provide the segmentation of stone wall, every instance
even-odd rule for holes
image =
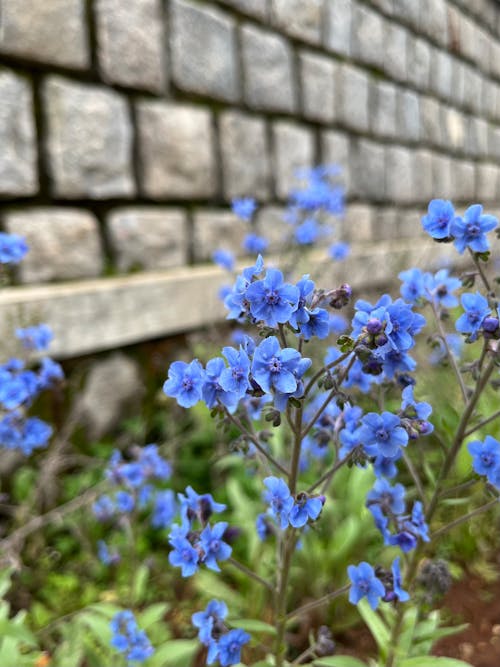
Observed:
[[[229,211],[230,199],[254,194],[262,205],[255,224],[264,232],[275,224],[296,167],[334,161],[343,167],[349,205],[342,232],[356,244],[349,270],[366,267],[367,257],[404,256],[417,245],[425,252],[418,218],[429,199],[437,195],[465,204],[479,199],[494,213],[500,200],[500,4],[494,0],[114,0],[7,0],[0,5],[0,221],[6,231],[25,234],[32,249],[13,279],[20,285],[3,291],[0,301],[3,322],[44,318],[56,329],[57,355],[66,356],[112,347],[201,325],[221,317],[221,308],[209,292],[222,280],[214,267],[184,268],[205,262],[218,244],[241,237],[242,227]],[[70,317],[79,334],[68,331]]]

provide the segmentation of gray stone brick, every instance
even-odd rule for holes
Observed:
[[[282,207],[274,206],[265,206],[258,209],[256,216],[256,228],[258,233],[266,237],[269,241],[269,251],[272,253],[279,253],[283,250],[283,246],[289,238],[291,229],[289,225],[284,222],[284,217],[285,211]]]
[[[354,15],[353,26],[353,52],[356,57],[367,64],[376,67],[382,68],[384,63],[385,23],[384,19],[377,12],[373,11],[366,7],[356,6]]]
[[[142,166],[141,181],[141,189],[146,195],[156,199],[167,197],[174,199],[191,197],[196,198],[210,197],[216,193],[216,170],[211,112],[198,107],[157,101],[144,101],[137,104],[139,151]]]
[[[430,70],[431,52],[430,48],[427,42],[420,38],[409,36],[408,41],[409,56],[408,57],[410,65],[408,69],[408,81],[421,90],[426,91],[429,85]]]
[[[339,120],[349,128],[360,131],[364,131],[368,130],[369,124],[369,112],[368,108],[369,98],[369,77],[363,70],[341,62],[338,69],[337,82],[339,90],[337,102],[337,109]]]
[[[268,15],[267,0],[221,0],[225,4],[238,10],[247,15],[256,17],[260,19],[266,19]]]
[[[297,184],[296,171],[301,168],[313,166],[315,160],[314,151],[314,138],[311,130],[287,121],[277,121],[273,126],[274,157],[276,194],[281,199],[286,199],[291,189]]]
[[[447,6],[444,0],[421,0],[420,25],[421,30],[440,46],[447,47],[448,43],[448,25]]]
[[[391,240],[399,237],[399,223],[402,212],[398,211],[394,208],[383,207],[376,209],[373,213],[373,222],[374,238],[378,241]]]
[[[433,156],[430,150],[424,149],[417,149],[414,154],[414,177],[415,199],[416,200],[426,203],[433,197]]]
[[[490,43],[490,58],[489,56],[491,72],[496,78],[500,78],[500,43],[495,40],[491,40]]]
[[[127,104],[124,98],[115,92],[96,86],[77,83],[57,77],[51,77],[45,84],[43,91],[48,121],[48,138],[47,145],[54,193],[62,197],[71,198],[88,196],[99,199],[117,196],[131,196],[135,191],[131,168],[132,130]]]
[[[440,109],[440,104],[433,98],[424,96],[420,98],[421,124],[422,139],[427,142],[435,146],[441,145],[443,137]]]
[[[271,4],[270,9],[272,22],[279,28],[285,32],[304,41],[310,42],[316,44],[321,43],[321,37],[323,5],[323,0],[270,0]]]
[[[499,168],[497,164],[485,163],[479,163],[476,168],[476,197],[481,203],[489,201],[498,201],[499,197]]]
[[[496,121],[500,121],[500,85],[495,85],[495,89],[494,98],[492,101],[493,106],[494,104],[494,108],[493,115],[494,113],[494,118]]]
[[[187,227],[186,214],[181,209],[136,207],[127,207],[112,210],[107,217],[108,238],[109,238],[118,269],[125,272],[132,269],[153,270],[162,270],[186,264],[188,259]]]
[[[490,126],[489,149],[489,157],[490,157],[500,162],[500,128],[495,126]]]
[[[469,202],[474,199],[476,192],[475,188],[476,172],[475,163],[463,160],[453,160],[452,165],[452,187],[453,197],[455,200]]]
[[[90,212],[78,209],[49,207],[8,212],[4,218],[6,230],[10,233],[20,234],[25,237],[30,248],[29,252],[19,266],[19,277],[22,283],[33,283],[94,277],[100,275],[103,269],[103,257],[97,221]]]
[[[491,53],[490,48],[490,43],[491,39],[486,31],[478,26],[476,30],[476,51],[475,60],[482,72],[490,72],[490,57]]]
[[[397,203],[405,203],[413,201],[417,198],[414,189],[414,163],[412,151],[405,148],[394,146],[387,147],[386,158],[386,194],[388,199]]]
[[[225,101],[234,102],[239,98],[240,88],[237,65],[236,38],[234,21],[221,11],[182,0],[174,0],[171,6],[171,53],[173,80],[178,87],[185,91],[209,96]]]
[[[370,3],[376,8],[380,10],[388,15],[393,15],[396,11],[395,3],[396,5],[395,0],[369,0]]]
[[[483,79],[482,86],[482,92],[484,99],[484,104],[482,105],[483,113],[488,119],[495,120],[495,108],[496,84],[493,80],[489,79]]]
[[[33,195],[38,190],[37,157],[32,92],[28,81],[7,70],[0,69],[0,170],[0,194],[7,195]]]
[[[465,93],[465,84],[464,63],[457,58],[452,58],[452,81],[453,103],[461,107],[464,103]]]
[[[396,0],[394,3],[394,15],[398,17],[413,29],[418,32],[420,31],[420,25],[421,3],[413,0]]]
[[[465,138],[465,119],[463,115],[452,107],[442,107],[443,117],[444,141],[448,146],[456,150],[462,150]]]
[[[241,248],[244,237],[250,230],[248,224],[241,220],[230,211],[221,209],[219,210],[206,210],[195,213],[194,218],[194,239],[193,249],[195,261],[210,261],[213,253],[216,249],[222,248],[231,251],[240,257],[244,254]]]
[[[414,92],[410,90],[400,90],[398,96],[398,105],[397,118],[398,134],[408,141],[418,141],[420,138],[420,103],[419,96]]]
[[[2,3],[1,13],[0,52],[32,60],[80,69],[87,67],[90,63],[85,17],[85,0],[52,0],[45,2],[38,0],[14,0]]]
[[[347,195],[351,192],[351,181],[349,157],[350,151],[350,142],[349,135],[335,130],[329,130],[321,132],[321,164],[338,165],[341,170],[339,178],[340,182],[344,188]]]
[[[385,181],[384,177],[385,167],[385,147],[372,141],[364,139],[360,139],[352,142],[350,154],[351,192],[359,197],[379,201],[384,199],[385,195]]]
[[[464,57],[476,62],[476,25],[473,20],[464,14],[460,13],[460,38],[459,43],[460,51]]]
[[[376,134],[383,137],[394,137],[396,134],[396,110],[397,90],[393,83],[381,81],[373,84],[373,88],[372,101],[370,105],[370,113],[371,131]]]
[[[347,206],[345,218],[343,225],[343,235],[348,242],[364,242],[371,241],[376,232],[373,228],[373,207],[363,204],[351,204]]]
[[[325,123],[329,123],[335,119],[335,92],[336,64],[329,58],[303,51],[300,55],[300,62],[303,114],[307,119]]]
[[[384,53],[384,69],[389,76],[395,79],[405,81],[407,76],[407,30],[396,24],[388,24],[386,35],[386,41]]]
[[[470,117],[468,124],[468,130],[466,134],[466,149],[469,154],[478,157],[483,157],[487,155],[488,151],[488,125],[486,121],[482,119],[474,117]]]
[[[95,4],[99,67],[104,80],[110,82],[161,93],[165,85],[164,66],[164,51],[161,0],[128,0],[124,3],[119,0],[98,0]]]
[[[334,2],[327,2],[326,7],[325,30],[325,47],[329,50],[341,55],[350,56],[352,51],[351,44],[351,28],[353,19],[352,14],[352,4],[351,0],[337,0]]]
[[[481,111],[482,102],[481,98],[482,92],[482,83],[481,76],[476,72],[475,68],[469,65],[464,65],[463,71],[464,73],[464,106],[467,110],[479,112]]]
[[[297,95],[294,70],[290,46],[284,39],[277,35],[247,25],[242,28],[242,52],[245,86],[245,100],[250,107],[262,110],[292,112],[297,109]]]
[[[453,188],[451,168],[451,160],[449,157],[435,153],[433,156],[433,179],[434,187],[433,196],[436,198],[451,199],[453,195]]]
[[[227,111],[220,114],[220,140],[223,176],[223,188],[226,199],[243,196],[253,196],[260,200],[267,200],[270,195],[270,166],[269,149],[265,121],[245,114],[238,111]]]
[[[450,100],[452,93],[452,61],[448,53],[438,49],[433,49],[432,53],[431,64],[430,86],[432,91],[438,96],[446,100]]]

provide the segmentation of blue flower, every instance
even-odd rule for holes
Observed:
[[[283,531],[289,524],[289,515],[294,503],[293,498],[287,485],[282,479],[275,477],[268,477],[263,480],[268,492],[265,493],[265,500],[270,504],[269,513],[277,519],[280,527]]]
[[[232,271],[234,267],[235,263],[235,258],[233,253],[229,251],[222,249],[218,249],[213,252],[212,257],[213,261],[222,268],[228,271]]]
[[[413,268],[412,269],[399,273],[399,277],[402,282],[400,292],[404,299],[412,303],[414,303],[426,296],[425,285],[424,281],[425,275],[419,268]]]
[[[169,542],[173,549],[169,554],[169,562],[175,567],[180,567],[181,571],[182,577],[188,577],[193,575],[198,570],[200,553],[194,548],[186,537],[178,536],[174,534],[174,536],[169,538]]]
[[[111,519],[115,514],[116,510],[116,506],[112,499],[108,495],[103,495],[94,502],[92,506],[92,510],[98,521],[107,521]]]
[[[374,610],[378,607],[380,599],[385,595],[385,589],[382,583],[376,576],[373,567],[365,562],[361,562],[358,566],[350,565],[348,568],[348,574],[352,584],[349,593],[349,601],[353,604],[357,604],[362,598],[366,597],[371,608]]]
[[[170,526],[177,512],[177,506],[174,494],[172,490],[168,489],[156,492],[154,508],[151,520],[151,525],[155,528],[166,528]]]
[[[39,351],[45,350],[49,345],[53,338],[52,330],[45,324],[41,324],[25,328],[19,328],[15,330],[16,337],[22,342],[24,349]]]
[[[20,445],[20,448],[23,453],[28,456],[36,449],[41,448],[46,446],[53,432],[53,430],[51,426],[42,420],[36,417],[28,417],[25,421],[23,427]]]
[[[38,373],[38,382],[40,389],[46,389],[51,387],[64,379],[64,373],[60,364],[47,357],[42,357],[41,364]]]
[[[393,591],[395,595],[400,602],[407,602],[410,598],[409,593],[402,589],[402,581],[400,567],[400,556],[394,559],[392,566],[393,587]]]
[[[108,546],[103,540],[99,540],[97,544],[98,548],[98,557],[101,562],[105,565],[114,565],[120,561],[120,555],[116,550],[110,551]]]
[[[450,238],[450,226],[455,216],[455,212],[453,206],[450,201],[439,199],[434,199],[429,203],[427,215],[422,218],[422,225],[424,229],[432,238],[440,240]]]
[[[461,303],[465,311],[457,320],[455,325],[457,332],[470,334],[471,340],[475,340],[480,329],[483,321],[490,313],[490,308],[487,299],[478,292],[476,294],[468,293],[463,294],[461,298]]]
[[[120,512],[128,513],[134,510],[135,504],[134,496],[126,491],[118,491],[115,497],[117,510]]]
[[[294,235],[296,242],[301,245],[312,245],[321,237],[322,231],[320,226],[316,219],[312,218],[308,218],[297,227],[296,227]]]
[[[247,354],[241,346],[238,351],[231,347],[223,347],[223,353],[229,364],[229,368],[225,368],[220,374],[219,383],[223,390],[235,394],[238,399],[242,398],[251,387],[249,380],[250,364],[250,360]]]
[[[254,199],[249,197],[245,197],[241,198],[236,198],[232,200],[232,211],[240,218],[245,221],[249,221],[253,215],[257,207],[257,205]]]
[[[200,495],[189,485],[185,490],[186,495],[179,493],[178,498],[181,504],[181,515],[186,521],[190,522],[196,518],[204,525],[214,513],[221,513],[226,509],[226,505],[215,501],[210,493]]]
[[[347,258],[350,252],[350,244],[343,242],[337,242],[330,246],[328,251],[331,258],[337,261],[341,261]]]
[[[8,264],[9,263],[16,264],[20,262],[28,251],[28,247],[24,238],[17,235],[0,232],[0,263]]]
[[[483,442],[478,440],[469,443],[467,449],[473,458],[473,462],[472,466],[475,472],[481,475],[485,475],[490,483],[496,484],[496,473],[500,466],[500,442],[488,434]]]
[[[166,395],[175,398],[180,406],[187,408],[194,406],[198,401],[202,399],[202,392],[205,379],[205,373],[199,361],[195,359],[190,364],[180,361],[173,362],[170,367],[168,373],[168,377],[163,386],[163,390]]]
[[[243,249],[247,252],[253,254],[263,254],[267,249],[269,245],[269,242],[265,237],[252,233],[245,236],[243,243]]]
[[[230,392],[224,390],[220,383],[220,379],[222,372],[227,369],[224,361],[220,356],[207,361],[205,372],[205,382],[202,389],[202,395],[207,407],[211,409],[215,407],[219,401],[228,408],[230,412],[234,412],[238,404],[239,400],[237,394]]]
[[[389,537],[389,545],[393,546],[397,546],[405,553],[407,553],[415,548],[417,544],[417,540],[414,534],[407,530],[403,530],[395,535]]]
[[[433,275],[429,273],[425,274],[425,284],[426,290],[432,299],[436,303],[445,308],[452,308],[458,305],[458,298],[452,293],[461,287],[462,283],[458,278],[450,277],[447,269],[442,269]]]
[[[208,525],[204,528],[200,535],[200,545],[204,552],[203,561],[208,568],[214,571],[220,572],[217,560],[223,561],[228,559],[233,549],[222,539],[228,526],[228,522],[218,522],[212,528]]]
[[[305,275],[297,282],[296,286],[298,291],[298,299],[296,308],[289,318],[289,322],[295,329],[299,329],[300,325],[308,321],[309,317],[309,313],[306,307],[308,302],[309,302],[315,287],[314,281],[310,280],[309,275]]]
[[[487,251],[490,246],[487,238],[485,234],[493,229],[498,225],[498,221],[493,215],[482,215],[483,208],[480,204],[475,204],[466,209],[463,217],[456,217],[453,221],[451,227],[451,233],[454,237],[454,243],[458,251],[462,254],[468,246],[472,251],[481,253]]]
[[[269,520],[265,514],[258,514],[256,521],[256,530],[259,537],[263,542],[265,540],[273,534],[273,530]]]
[[[319,516],[322,510],[324,502],[324,497],[309,497],[306,493],[297,494],[297,498],[289,514],[289,523],[295,528],[299,528],[305,525],[309,519],[312,521],[316,520]]]
[[[201,642],[207,646],[214,640],[212,634],[214,629],[218,630],[227,615],[228,611],[226,604],[222,601],[212,599],[208,604],[204,611],[194,613],[191,618],[194,626],[199,629],[198,637]]]
[[[367,495],[366,505],[371,512],[375,506],[379,507],[385,515],[401,515],[405,510],[405,500],[404,502],[405,490],[402,484],[396,484],[393,488],[387,480],[383,478],[379,478],[375,482],[373,487]]]
[[[428,526],[426,522],[422,503],[419,501],[415,501],[413,505],[411,519],[410,523],[408,526],[412,533],[421,538],[424,542],[429,542],[430,540],[428,533]]]
[[[388,412],[384,412],[380,415],[376,413],[368,413],[363,417],[358,436],[369,454],[373,451],[377,454],[390,458],[396,456],[400,448],[406,446],[408,442],[408,434],[401,425],[401,421],[398,416]]]
[[[249,285],[246,291],[246,298],[249,303],[251,315],[257,320],[262,321],[269,326],[273,327],[280,323],[284,323],[288,321],[295,308],[296,310],[299,294],[296,286],[283,282],[283,274],[278,269],[268,269],[265,278]]]
[[[110,625],[113,635],[111,641],[111,646],[115,648],[120,652],[126,654],[127,661],[134,662],[141,662],[149,658],[154,653],[154,649],[151,644],[145,632],[138,627],[134,615],[129,609],[116,614],[111,621]]]
[[[329,317],[329,313],[324,309],[320,308],[316,308],[308,311],[309,318],[308,318],[307,322],[303,323],[300,328],[300,332],[304,337],[305,340],[309,340],[313,337],[317,337],[319,339],[325,339],[330,334]]]
[[[259,255],[254,266],[245,268],[241,275],[237,276],[235,283],[229,293],[224,300],[224,304],[229,311],[226,319],[240,319],[244,316],[249,314],[248,309],[249,305],[246,296],[246,292],[254,277],[258,275],[263,271],[264,261],[261,255]]]
[[[299,352],[292,348],[287,348],[281,349],[277,337],[271,336],[261,342],[255,351],[252,366],[252,375],[264,392],[269,393],[274,389],[282,393],[290,394],[296,391],[297,387],[297,380],[294,374],[298,367],[301,360],[301,356]]]
[[[244,645],[250,641],[250,635],[246,632],[240,629],[232,629],[221,637],[218,642],[219,660],[221,667],[229,667],[229,666],[240,662],[241,650]]]

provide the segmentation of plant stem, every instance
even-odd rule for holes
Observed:
[[[464,403],[467,403],[468,398],[467,389],[464,382],[462,374],[458,366],[457,361],[451,350],[446,337],[446,334],[443,327],[439,312],[434,301],[431,301],[432,309],[441,340],[442,340],[446,350],[447,355],[455,374],[463,397]]]
[[[340,460],[335,462],[335,464],[330,468],[313,484],[306,490],[309,495],[311,493],[324,482],[329,482],[334,473],[348,461],[351,455],[347,455],[347,456]]]
[[[414,466],[410,458],[407,453],[403,450],[402,456],[405,463],[415,484],[418,493],[421,500],[425,509],[426,506],[426,499],[424,489],[421,481],[417,471]]]
[[[499,410],[489,417],[483,420],[474,426],[467,430],[464,434],[464,438],[467,437],[484,426],[493,421],[499,417],[500,417],[500,410]]]
[[[343,594],[347,592],[350,588],[352,584],[346,584],[346,585],[313,601],[305,604],[292,611],[287,614],[286,619],[288,620],[295,617],[300,615],[329,602]]]
[[[474,510],[465,515],[460,517],[453,521],[447,524],[436,531],[432,535],[432,539],[437,537],[458,525],[467,521],[473,517],[482,513],[486,511],[494,506],[499,504],[499,498],[494,498],[494,499]]]
[[[253,571],[243,564],[238,561],[232,557],[231,557],[226,561],[231,564],[236,568],[272,592],[274,589],[273,585],[269,582],[258,575]]]
[[[474,263],[485,287],[490,294],[494,294],[490,284],[484,272],[480,262],[476,257],[474,252],[468,247],[469,252]]]
[[[313,387],[316,381],[328,370],[336,366],[346,359],[352,354],[352,350],[343,354],[335,360],[326,365],[319,370],[309,381],[306,387],[304,393],[305,397]]]

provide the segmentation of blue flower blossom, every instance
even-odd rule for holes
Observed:
[[[111,551],[108,546],[103,540],[99,540],[97,544],[98,548],[98,557],[101,562],[105,565],[112,565],[116,564],[120,561],[120,557],[119,553],[115,550]]]
[[[53,338],[53,333],[49,326],[44,324],[37,325],[25,328],[17,328],[15,332],[16,336],[21,342],[25,349],[30,350],[41,351],[47,349]]]
[[[182,361],[176,361],[171,364],[168,373],[168,377],[163,386],[163,390],[166,395],[175,398],[180,406],[185,408],[189,408],[193,406],[202,399],[202,393],[205,380],[205,373],[199,361],[196,359],[188,364]]]
[[[24,238],[15,234],[9,234],[0,232],[0,263],[7,264],[16,264],[20,262],[28,251],[28,246]]]
[[[406,446],[408,442],[408,434],[401,425],[401,421],[398,416],[388,412],[384,412],[380,415],[376,413],[368,413],[363,417],[358,436],[363,443],[366,450],[371,455],[372,452],[389,458],[396,456],[400,448]]]
[[[228,612],[227,606],[225,602],[212,599],[208,604],[204,611],[194,613],[191,618],[194,626],[199,630],[198,635],[199,641],[208,647],[213,640],[213,634],[214,630],[219,634],[219,630],[224,620],[227,616]]]
[[[289,513],[289,524],[295,528],[302,528],[309,520],[313,521],[318,518],[322,510],[325,498],[317,496],[315,497],[309,497],[305,492],[297,495],[296,500]]]
[[[264,479],[264,484],[267,489],[265,495],[265,499],[269,504],[269,513],[276,518],[281,529],[285,529],[289,524],[289,515],[294,503],[293,498],[287,485],[282,479],[275,477],[268,477]]]
[[[208,525],[204,528],[200,535],[200,545],[204,552],[203,563],[211,570],[219,572],[220,570],[217,561],[225,561],[231,556],[232,548],[222,539],[228,526],[228,522],[218,522],[212,528]]]
[[[250,641],[250,635],[241,629],[232,629],[221,637],[218,642],[218,649],[219,653],[218,657],[221,667],[228,667],[240,662],[241,651],[244,645]]]
[[[248,287],[245,295],[250,307],[251,314],[257,321],[264,321],[269,327],[274,327],[279,323],[284,323],[288,321],[292,313],[296,309],[299,295],[298,290],[295,286],[284,282],[282,272],[276,269],[268,269],[264,279],[251,283]]]
[[[116,614],[111,621],[110,625],[113,635],[111,641],[111,646],[120,652],[125,654],[127,661],[134,662],[143,662],[154,654],[154,650],[145,632],[139,628],[133,614],[129,609]]]
[[[477,474],[486,476],[490,483],[496,484],[496,473],[500,466],[500,442],[488,434],[483,442],[477,440],[469,443],[467,448],[473,459],[472,467]]]
[[[468,246],[472,251],[481,253],[489,250],[489,242],[485,234],[492,230],[498,225],[498,221],[493,215],[482,215],[483,208],[480,204],[475,204],[466,209],[463,217],[455,217],[451,225],[451,233],[454,237],[454,242],[456,249],[462,254]]]
[[[303,222],[297,226],[294,232],[294,237],[296,242],[301,245],[313,245],[322,235],[322,230],[317,220],[313,218],[308,218]]]
[[[412,269],[399,273],[399,277],[402,282],[400,289],[400,292],[403,298],[412,303],[415,303],[426,296],[425,281],[425,275],[419,268],[412,268]]]
[[[177,505],[175,499],[174,492],[170,489],[159,491],[155,495],[153,511],[151,521],[151,525],[155,528],[159,528],[163,529],[169,527],[173,521],[177,513]]]
[[[233,271],[235,263],[235,258],[233,253],[229,251],[222,249],[218,249],[213,252],[212,257],[213,261],[222,268],[228,271]]]
[[[179,536],[175,535],[168,540],[173,549],[169,554],[169,561],[172,566],[181,568],[182,577],[188,577],[194,575],[199,568],[200,553],[194,548],[186,537]]]
[[[220,385],[224,391],[235,394],[239,399],[243,397],[251,386],[249,380],[250,364],[250,360],[247,354],[241,346],[238,351],[231,347],[223,347],[223,353],[228,362],[229,367],[222,370],[219,380]]]
[[[190,522],[196,518],[204,525],[214,513],[221,513],[226,509],[226,505],[215,501],[210,493],[199,494],[189,485],[185,490],[185,495],[178,492],[178,498],[181,504],[181,515],[184,520]]]
[[[434,199],[429,203],[427,215],[422,218],[422,225],[425,231],[433,238],[439,240],[450,238],[450,226],[455,216],[455,212],[453,206],[450,201],[439,199]]]
[[[422,503],[419,501],[415,501],[413,505],[410,523],[407,525],[413,534],[421,538],[424,542],[429,542],[430,538],[428,534],[428,526],[425,520],[425,516]]]
[[[478,292],[474,294],[470,293],[464,293],[461,298],[461,303],[465,311],[458,319],[455,324],[456,330],[460,333],[469,334],[472,341],[475,340],[480,329],[483,321],[490,314],[490,308],[487,299]]]
[[[400,567],[400,557],[396,557],[393,562],[391,569],[392,570],[393,586],[393,591],[397,599],[401,602],[407,602],[410,598],[408,592],[402,589],[402,581]]]
[[[374,506],[378,506],[385,515],[401,515],[405,510],[405,500],[404,502],[405,490],[402,484],[397,484],[393,487],[386,479],[381,478],[376,480],[372,489],[368,492],[366,504],[368,508],[371,512]]]
[[[202,396],[208,408],[212,409],[216,406],[218,402],[222,403],[230,412],[234,412],[239,402],[239,398],[237,394],[223,389],[220,383],[221,374],[227,369],[224,361],[220,356],[207,361],[205,372],[205,381],[202,388]]]
[[[429,273],[425,274],[425,288],[431,299],[436,303],[445,308],[452,308],[458,305],[458,299],[453,293],[463,285],[457,277],[449,276],[448,269],[442,269],[433,275]]]
[[[358,566],[350,565],[348,568],[348,574],[352,584],[349,593],[349,601],[353,604],[357,604],[362,598],[366,597],[371,608],[374,610],[378,607],[380,600],[385,594],[385,589],[382,583],[376,576],[373,567],[365,562],[361,562]]]
[[[257,207],[256,201],[250,197],[244,197],[242,198],[236,198],[232,200],[232,211],[241,219],[245,221],[249,221],[252,217]]]
[[[350,252],[350,244],[343,242],[337,242],[330,246],[328,251],[331,258],[336,261],[341,261],[347,258]]]
[[[303,323],[300,328],[300,332],[304,337],[305,340],[309,340],[314,337],[321,339],[327,338],[330,332],[329,319],[329,313],[324,309],[320,308],[316,308],[308,311],[308,318],[307,322]]]
[[[253,254],[264,254],[268,248],[270,242],[264,237],[253,233],[246,235],[243,241],[243,249],[247,252]]]
[[[301,360],[301,356],[299,352],[292,348],[287,348],[281,349],[277,338],[272,336],[262,341],[255,351],[252,366],[252,376],[265,393],[270,393],[273,388],[282,393],[287,394],[295,392],[297,388],[297,379],[294,373],[297,369]]]

